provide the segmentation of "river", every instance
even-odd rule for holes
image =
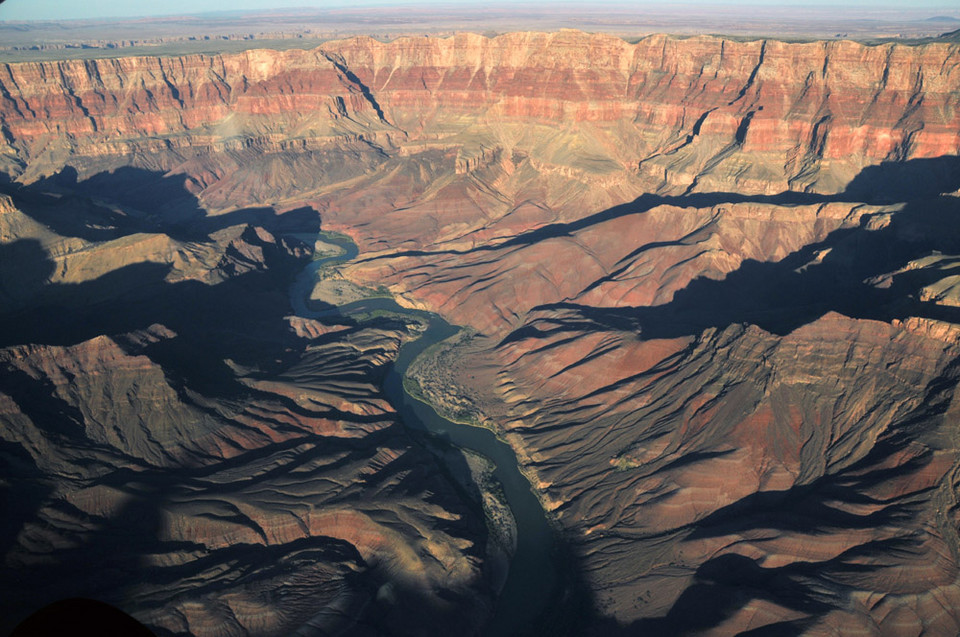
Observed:
[[[419,338],[403,345],[397,359],[387,372],[384,384],[385,395],[397,411],[406,427],[441,438],[449,443],[482,455],[495,463],[494,476],[500,483],[516,522],[517,546],[510,563],[509,571],[485,634],[498,637],[536,632],[538,624],[558,598],[560,589],[555,535],[540,503],[532,491],[529,482],[521,472],[512,448],[487,429],[453,422],[442,417],[429,405],[411,396],[403,387],[403,377],[412,362],[430,346],[456,334],[460,330],[435,314],[401,307],[391,298],[364,299],[328,310],[312,311],[307,303],[314,281],[322,269],[336,263],[349,261],[358,255],[358,248],[348,238],[321,233],[320,240],[338,246],[343,253],[314,260],[299,274],[291,288],[291,300],[296,314],[308,318],[321,318],[325,315],[348,315],[380,310],[417,317],[427,323],[427,329]]]

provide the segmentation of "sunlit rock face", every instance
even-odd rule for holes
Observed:
[[[497,163],[515,181],[529,168],[556,177],[581,177],[613,199],[627,181],[636,195],[657,186],[661,191],[772,193],[787,191],[841,192],[864,167],[884,161],[952,155],[958,143],[956,100],[958,47],[948,44],[867,46],[851,42],[790,44],[773,41],[738,42],[710,37],[679,39],[653,35],[633,45],[612,37],[565,31],[558,33],[513,33],[491,39],[467,33],[448,38],[403,38],[385,44],[367,37],[328,43],[318,49],[157,58],[148,57],[11,64],[2,65],[6,169],[29,181],[73,162],[86,175],[107,164],[153,163],[188,175],[192,193],[223,181],[204,196],[214,204],[236,189],[255,198],[275,197],[296,181],[300,191],[363,159],[367,151],[388,148],[412,156],[433,148],[457,153],[459,174]],[[296,153],[298,161],[273,162],[256,185],[249,184],[251,165],[239,159],[252,153]],[[330,145],[345,145],[351,150],[308,182],[300,171]],[[200,156],[217,152],[215,163],[202,170]],[[388,159],[376,153],[366,160]]]
[[[493,604],[483,519],[432,458],[405,433],[379,388],[387,366],[416,327],[388,317],[361,324],[291,317],[287,289],[312,250],[307,235],[321,228],[350,234],[361,250],[341,276],[476,330],[432,393],[438,404],[454,397],[509,440],[573,555],[568,583],[590,600],[565,628],[576,634],[786,634],[953,635],[960,630],[956,485],[957,259],[960,254],[960,47],[943,43],[915,46],[648,37],[633,45],[609,36],[566,32],[328,42],[317,50],[0,64],[0,164],[7,177],[0,205],[0,410],[6,518],[2,535],[9,609],[82,593],[115,603],[161,634],[469,634],[480,630]]]

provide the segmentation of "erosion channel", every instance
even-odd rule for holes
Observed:
[[[448,444],[479,454],[494,464],[493,476],[500,484],[516,525],[516,548],[491,621],[486,630],[486,635],[508,635],[525,634],[551,613],[549,607],[559,601],[563,587],[557,565],[559,548],[552,528],[526,477],[521,473],[513,449],[488,429],[455,422],[442,417],[428,404],[410,395],[404,388],[403,378],[412,362],[431,346],[455,335],[460,330],[435,314],[402,307],[391,298],[371,298],[355,301],[330,309],[316,311],[309,307],[310,292],[321,271],[334,265],[352,260],[358,255],[358,248],[349,238],[322,232],[319,239],[340,249],[339,253],[313,260],[296,279],[291,289],[291,302],[297,315],[308,319],[334,315],[355,316],[379,311],[416,317],[428,326],[421,336],[403,346],[396,361],[388,371],[384,381],[384,392],[406,426],[415,431],[427,434],[442,444]]]

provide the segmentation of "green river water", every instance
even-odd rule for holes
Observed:
[[[321,318],[325,315],[349,316],[380,310],[416,317],[429,326],[421,336],[403,346],[396,361],[388,370],[384,383],[384,392],[408,428],[437,437],[455,446],[478,453],[495,463],[494,476],[500,483],[516,522],[517,546],[510,563],[508,575],[496,604],[493,617],[485,631],[487,635],[501,637],[520,634],[536,634],[540,623],[548,616],[560,593],[560,574],[557,567],[558,551],[555,534],[526,477],[521,473],[513,449],[487,429],[458,423],[443,418],[429,405],[411,396],[403,387],[403,377],[412,362],[429,347],[457,333],[459,329],[435,314],[401,307],[391,298],[365,299],[327,310],[315,311],[308,307],[309,294],[320,271],[336,263],[349,261],[358,255],[357,247],[347,238],[321,235],[321,240],[339,246],[344,253],[315,260],[300,273],[291,290],[291,301],[297,315],[309,318]]]

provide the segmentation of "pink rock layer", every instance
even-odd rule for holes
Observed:
[[[563,31],[556,33],[514,33],[492,38],[466,33],[447,38],[402,38],[386,44],[366,37],[328,43],[315,50],[254,50],[236,54],[148,57],[5,64],[0,67],[0,116],[7,144],[22,162],[48,161],[45,171],[55,170],[72,153],[95,156],[204,147],[241,148],[252,143],[277,148],[317,146],[332,137],[356,134],[389,146],[454,137],[469,130],[511,147],[530,142],[510,126],[546,125],[564,127],[606,149],[607,169],[641,170],[646,177],[668,186],[774,192],[788,188],[839,191],[865,164],[954,154],[960,144],[959,49],[953,44],[868,46],[848,41],[801,44],[772,41],[739,42],[711,37],[679,39],[656,35],[632,44],[610,36]],[[564,149],[556,147],[540,158],[563,164]]]

